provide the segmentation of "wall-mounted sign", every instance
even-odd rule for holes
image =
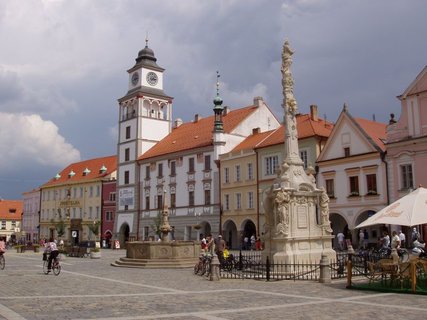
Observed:
[[[77,231],[72,231],[72,233],[71,233],[73,238],[76,238],[77,236]]]
[[[79,207],[80,205],[80,201],[78,200],[63,200],[65,201],[60,201],[59,204],[60,207]]]
[[[119,205],[121,206],[125,206],[125,205],[129,206],[133,206],[134,204],[134,189],[132,188],[122,188],[120,189],[119,190]]]

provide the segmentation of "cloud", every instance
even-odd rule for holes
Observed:
[[[57,167],[63,167],[69,164],[80,160],[80,152],[65,140],[58,132],[58,128],[53,122],[44,120],[38,115],[15,114],[0,112],[0,152],[2,159],[0,163],[0,170],[11,171],[19,171],[20,167],[27,167],[37,168],[38,166]]]

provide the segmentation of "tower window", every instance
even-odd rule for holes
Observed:
[[[131,128],[132,127],[128,126],[126,128],[126,139],[130,139],[131,133]]]
[[[125,171],[124,174],[124,184],[129,184],[129,171]]]
[[[125,150],[125,161],[129,161],[130,159],[130,150],[131,149],[127,148]]]

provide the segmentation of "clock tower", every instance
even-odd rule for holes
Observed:
[[[172,102],[173,98],[165,94],[163,90],[163,75],[164,69],[157,65],[153,50],[148,47],[148,39],[145,47],[138,54],[135,65],[127,71],[129,75],[128,88],[126,95],[119,99],[118,169],[117,176],[117,206],[114,231],[114,236],[123,245],[126,240],[137,240],[138,228],[138,215],[140,204],[140,174],[137,159],[144,153],[172,131]]]

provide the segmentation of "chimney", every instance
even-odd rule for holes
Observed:
[[[317,105],[310,105],[310,116],[311,120],[316,121],[318,121],[318,109]]]
[[[183,122],[181,118],[177,118],[174,123],[174,128],[178,128],[181,124],[182,125]]]
[[[194,121],[195,123],[202,119],[202,118],[199,114],[195,114]]]
[[[224,106],[223,111],[223,116],[227,115],[230,111],[229,107],[228,106]]]
[[[263,101],[263,97],[259,96],[255,97],[254,96],[253,102],[254,106],[259,107],[260,107]]]
[[[260,127],[256,127],[258,128],[254,128],[253,127],[252,132],[253,135],[261,133],[260,132]]]

